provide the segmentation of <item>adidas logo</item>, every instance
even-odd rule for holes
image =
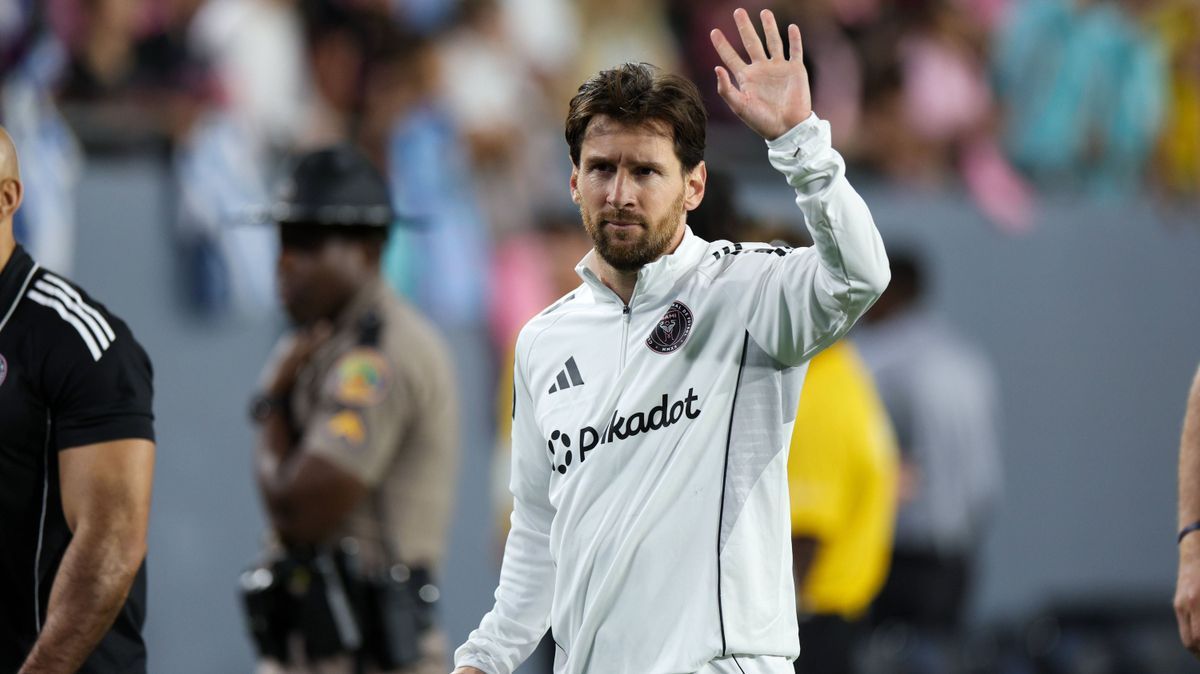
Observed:
[[[566,361],[564,369],[559,372],[556,379],[556,383],[549,388],[549,394],[554,394],[560,390],[564,390],[573,386],[582,386],[584,383],[573,356]]]

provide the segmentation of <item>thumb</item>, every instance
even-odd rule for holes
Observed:
[[[717,90],[719,95],[732,107],[734,104],[734,100],[739,92],[734,86],[727,70],[721,66],[716,66],[715,70],[717,81]]]

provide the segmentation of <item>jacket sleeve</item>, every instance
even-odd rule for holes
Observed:
[[[513,494],[513,511],[494,606],[455,654],[455,667],[472,666],[491,674],[509,674],[529,656],[548,629],[555,579],[554,567],[550,552],[550,532],[554,511],[549,499],[551,464],[546,454],[545,443],[535,424],[533,406],[522,367],[528,356],[521,338],[518,342],[514,367],[514,399],[512,433],[512,473],[510,488]]]
[[[779,249],[763,254],[742,254],[735,256],[723,274],[749,332],[759,346],[785,365],[798,365],[845,334],[882,293],[891,277],[882,242],[867,206],[845,178],[845,162],[831,146],[829,124],[813,115],[780,137],[768,142],[770,163],[783,174],[796,193],[796,200],[814,244],[809,248]]]

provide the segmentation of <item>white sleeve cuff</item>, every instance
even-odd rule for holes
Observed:
[[[830,123],[820,119],[814,111],[810,116],[777,138],[766,141],[770,158],[775,159],[799,161],[800,163],[831,148]]]

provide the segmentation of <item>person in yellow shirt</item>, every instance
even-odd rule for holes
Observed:
[[[805,674],[844,674],[853,671],[852,653],[861,631],[861,621],[886,578],[891,551],[898,472],[898,448],[888,417],[869,373],[850,343],[843,340],[819,354],[810,362],[795,421],[788,466],[794,565],[798,594],[801,654],[795,663],[796,671]]]

